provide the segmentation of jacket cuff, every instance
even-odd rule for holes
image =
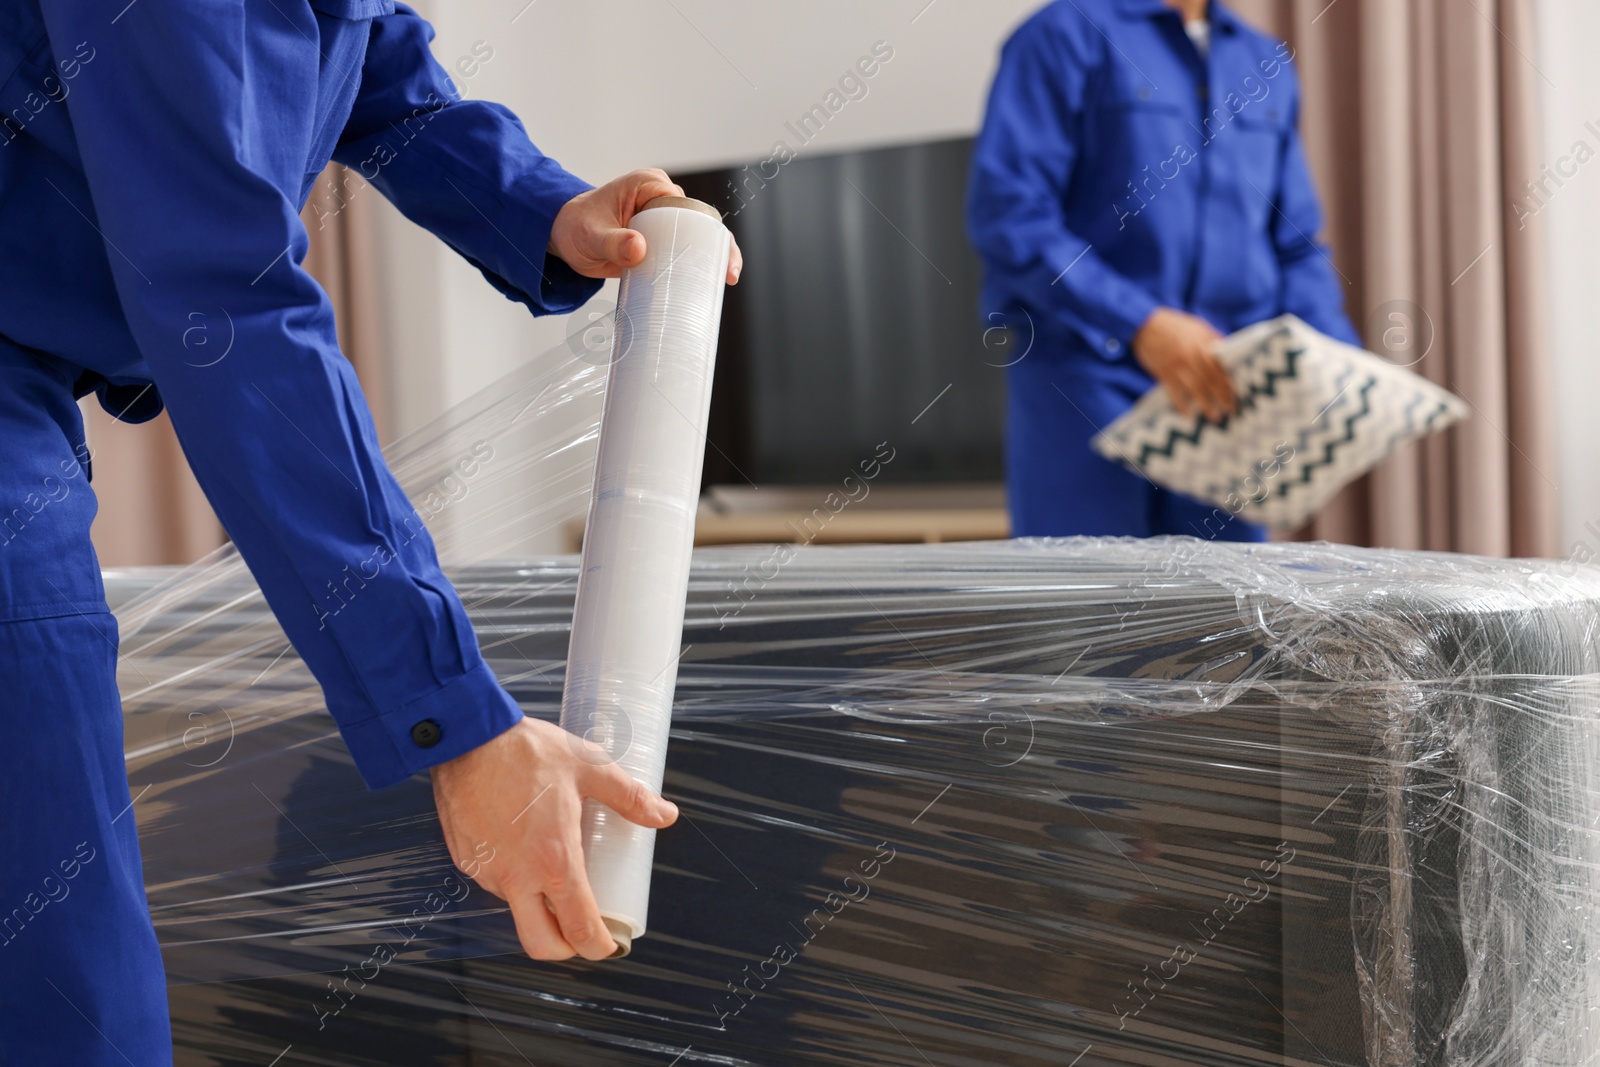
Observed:
[[[1101,307],[1095,325],[1086,325],[1079,331],[1093,351],[1107,361],[1116,361],[1132,357],[1132,339],[1161,305],[1159,300],[1135,286],[1131,286]]]
[[[470,672],[396,710],[352,724],[341,724],[341,733],[361,775],[370,789],[381,789],[479,747],[524,720],[524,713],[485,663]]]
[[[508,198],[498,225],[502,233],[512,236],[520,250],[504,260],[512,266],[512,276],[502,279],[486,271],[488,281],[508,297],[528,306],[536,314],[565,314],[580,308],[600,290],[604,281],[581,276],[560,258],[547,251],[555,218],[567,202],[594,186],[572,175],[547,158],[540,172],[523,180]]]

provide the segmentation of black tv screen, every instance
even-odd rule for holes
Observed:
[[[828,155],[678,176],[688,192],[724,210],[747,263],[740,285],[728,294],[721,339],[704,484],[832,484],[887,444],[895,455],[880,477],[891,482],[996,481],[1002,479],[1003,358],[986,350],[979,312],[979,263],[964,233],[963,204],[973,141],[962,139]]]

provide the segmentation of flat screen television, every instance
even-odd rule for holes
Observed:
[[[1005,360],[985,347],[979,308],[980,264],[965,234],[963,205],[973,141],[958,139],[829,155],[803,155],[781,166],[772,162],[678,176],[687,192],[724,210],[747,263],[740,286],[730,291],[724,313],[704,485],[834,484],[887,443],[895,458],[882,469],[882,481],[912,483],[1001,481]]]

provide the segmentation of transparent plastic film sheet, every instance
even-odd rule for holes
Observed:
[[[663,788],[684,817],[656,839],[648,932],[625,960],[547,964],[524,959],[502,905],[450,866],[424,776],[376,794],[364,789],[309,677],[231,551],[182,571],[110,572],[107,585],[121,619],[128,758],[154,919],[166,959],[179,1064],[382,1065],[1034,1065],[1175,1064],[1576,1065],[1596,1062],[1600,605],[1600,575],[1590,568],[1300,545],[1235,546],[1178,539],[844,548],[761,546],[694,553]],[[529,551],[585,514],[607,367],[562,347],[393,447],[390,461],[435,534],[495,671],[531,716],[559,715],[579,562]]]

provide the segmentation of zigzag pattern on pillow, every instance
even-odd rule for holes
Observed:
[[[1466,403],[1428,380],[1372,354],[1322,335],[1291,315],[1233,334],[1219,352],[1240,400],[1238,413],[1219,422],[1178,414],[1163,388],[1157,387],[1091,442],[1097,451],[1172,490],[1216,505],[1220,512],[1283,528],[1299,527],[1342,488],[1405,443],[1445,428],[1467,415]]]

